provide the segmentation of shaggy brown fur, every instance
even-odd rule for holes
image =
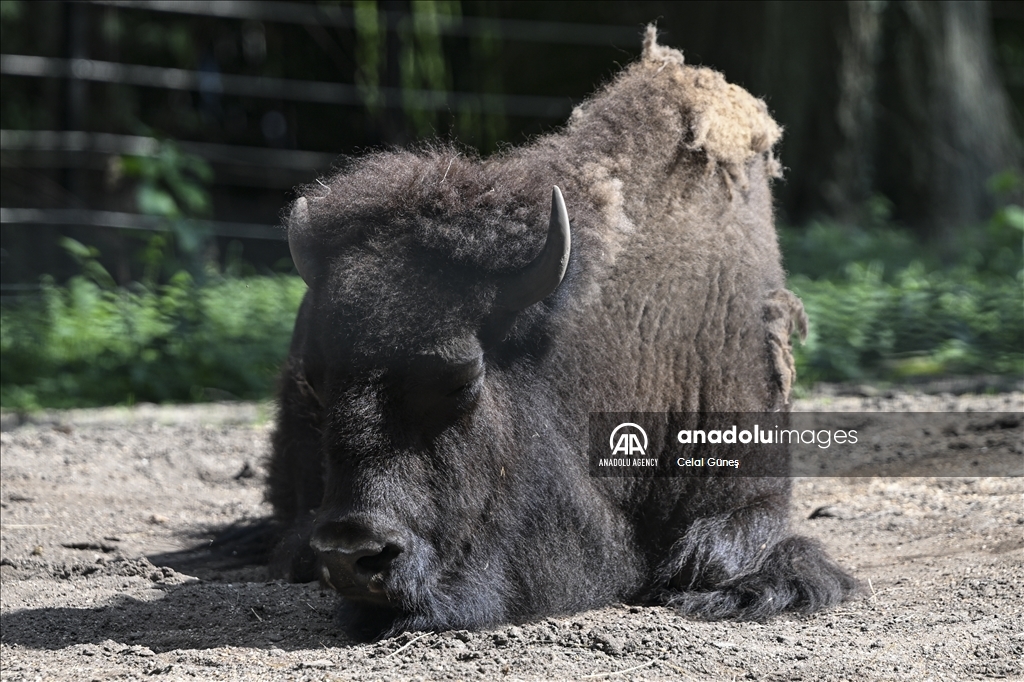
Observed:
[[[785,478],[600,479],[588,476],[587,414],[597,411],[758,412],[786,409],[795,375],[789,335],[807,330],[801,302],[786,289],[774,229],[769,181],[780,173],[772,150],[781,133],[763,103],[710,69],[687,67],[680,52],[658,45],[653,27],[647,30],[642,58],[573,112],[566,129],[487,160],[445,145],[378,153],[353,161],[333,177],[305,188],[310,222],[292,222],[288,238],[313,260],[307,272],[319,272],[303,305],[283,381],[269,492],[279,519],[292,525],[278,549],[278,566],[303,580],[318,570],[309,537],[329,556],[331,544],[386,547],[372,558],[387,595],[386,606],[368,607],[352,585],[339,588],[351,598],[350,620],[380,629],[470,627],[586,608],[615,600],[655,600],[710,617],[762,618],[787,608],[809,610],[838,602],[855,585],[813,542],[788,535],[788,482]],[[507,279],[535,257],[544,242],[552,185],[561,186],[568,207],[573,243],[567,276],[552,296],[506,320],[495,321],[494,299]]]

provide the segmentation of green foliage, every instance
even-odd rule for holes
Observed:
[[[852,263],[844,281],[814,280],[801,275],[791,278],[789,286],[802,299],[812,324],[806,342],[795,349],[800,381],[832,380],[897,379],[926,375],[969,372],[994,373],[1024,373],[1024,315],[1023,280],[983,281],[967,269],[926,272],[920,265],[902,270],[892,283],[884,281],[880,268]]]
[[[213,179],[212,169],[202,158],[182,152],[172,141],[162,141],[155,154],[148,156],[124,156],[119,159],[118,174],[137,180],[136,204],[140,213],[160,218],[171,238],[161,234],[151,235],[140,255],[144,268],[144,282],[151,285],[160,278],[161,272],[174,273],[184,266],[196,277],[203,277],[203,252],[211,237],[205,224],[194,219],[211,214],[212,206],[207,186]],[[178,263],[173,254],[175,245],[184,262]]]
[[[463,22],[463,6],[458,0],[419,0],[409,4],[409,12],[398,20],[393,33],[389,33],[383,6],[375,0],[354,0],[352,5],[355,40],[356,83],[371,119],[381,119],[386,103],[383,88],[398,88],[406,131],[416,138],[435,138],[448,125],[454,138],[485,152],[493,151],[504,137],[506,121],[500,107],[501,99],[488,96],[502,92],[499,70],[493,67],[501,57],[501,41],[496,26],[484,22],[479,30],[471,31],[468,46],[469,60],[463,56],[459,70],[465,74],[472,74],[473,85],[455,86],[450,44],[446,52],[445,36],[446,30]],[[478,8],[484,20],[495,9],[485,3]],[[387,82],[388,71],[394,71],[399,82]],[[456,89],[463,90],[454,102],[448,95]],[[469,96],[467,92],[478,92],[480,96]]]
[[[440,33],[441,25],[461,16],[460,3],[447,0],[422,0],[410,5],[411,13],[399,22],[399,33],[402,38],[402,48],[399,60],[405,114],[417,136],[424,137],[433,135],[436,131],[436,115],[428,103],[430,97],[424,93],[432,91],[442,93],[452,89],[451,74],[446,61]]]
[[[274,378],[286,354],[296,311],[306,288],[300,278],[284,276],[243,279],[219,279],[201,286],[183,271],[162,286],[121,289],[105,286],[87,276],[74,277],[66,286],[58,286],[50,279],[44,280],[42,299],[0,309],[0,403],[4,408],[29,410],[45,407],[73,407],[140,402],[183,402],[229,397],[249,399],[264,398],[271,392]]]
[[[98,261],[98,250],[67,238],[60,243],[83,273],[61,286],[45,278],[41,297],[0,308],[0,405],[9,410],[230,398],[267,398],[286,353],[295,315],[306,288],[300,278],[289,276],[249,277],[237,243],[229,245],[224,275],[205,267],[206,282],[181,269],[161,285],[158,271],[168,267],[169,240],[186,238],[181,228],[152,236],[141,256],[146,270],[142,282],[120,289]],[[880,224],[858,230],[819,222],[800,231],[784,229],[780,235],[792,290],[802,298],[811,321],[809,337],[794,349],[801,382],[896,379],[964,372],[1024,374],[1024,210],[1008,202],[985,227],[963,232],[954,262],[905,233]],[[139,204],[176,225],[184,215],[209,209],[202,183],[208,171],[167,145],[153,158],[124,160],[125,172],[140,178]]]
[[[984,228],[965,232],[957,245],[957,261],[950,263],[947,255],[919,244],[908,234],[892,228],[852,229],[824,224],[813,224],[803,231],[783,230],[780,238],[790,276],[789,287],[802,299],[811,322],[807,342],[794,348],[801,384],[821,381],[897,380],[954,373],[991,373],[1024,374],[1024,259],[1022,255],[1024,227],[1017,225],[1016,206],[1007,205]]]
[[[62,237],[59,243],[62,248],[78,263],[85,277],[101,287],[112,288],[115,284],[114,279],[104,267],[97,260],[100,253],[96,247],[87,246],[69,237]]]
[[[794,274],[798,273],[812,279],[846,279],[846,269],[850,263],[875,263],[882,271],[891,275],[914,260],[928,259],[927,267],[936,268],[937,263],[932,255],[923,252],[920,245],[910,233],[889,228],[880,228],[865,229],[853,227],[841,227],[831,223],[815,222],[801,229],[789,228],[780,228],[780,244],[787,272]]]
[[[0,21],[16,23],[22,18],[24,8],[22,2],[18,0],[3,0],[0,4]]]
[[[506,118],[496,111],[501,101],[490,96],[504,91],[500,70],[486,67],[499,61],[502,53],[502,43],[496,21],[487,15],[495,11],[494,4],[483,4],[478,7],[484,14],[479,17],[479,30],[472,35],[469,46],[471,60],[479,70],[476,77],[476,85],[473,89],[479,97],[464,99],[458,110],[457,125],[460,139],[476,146],[480,152],[487,154],[497,150],[499,143],[506,139]],[[493,107],[485,113],[484,106],[486,100]]]
[[[988,190],[1004,204],[997,210],[989,226],[990,232],[1005,233],[1020,239],[1024,234],[1024,206],[1019,205],[1024,202],[1024,176],[1011,168],[993,176],[988,183]]]
[[[356,75],[356,81],[369,113],[378,116],[383,105],[383,98],[379,88],[383,66],[382,62],[385,55],[386,27],[381,20],[375,0],[354,0],[353,11],[356,39],[355,47],[359,69]]]
[[[172,219],[188,216],[207,215],[211,208],[210,199],[205,186],[213,180],[213,174],[209,165],[199,157],[181,152],[173,142],[163,141],[155,154],[151,156],[126,156],[121,159],[121,170],[125,176],[138,178],[137,201],[142,213]]]
[[[306,286],[299,278],[286,276],[242,278],[216,276],[203,285],[182,271],[165,284],[115,288],[109,274],[96,262],[97,250],[67,239],[61,245],[79,262],[83,273],[63,287],[45,279],[41,299],[0,309],[0,405],[10,409],[207,400],[215,397],[264,398],[271,392],[275,374],[284,359],[295,315]],[[862,257],[843,267],[828,265],[833,250],[845,246],[843,228],[818,226],[804,234],[805,262],[816,267],[809,273],[793,273],[788,285],[803,300],[811,321],[809,337],[794,348],[801,382],[886,379],[893,380],[961,372],[1024,374],[1024,277],[1019,246],[1015,254],[1016,273],[1009,275],[1002,259],[969,257],[956,266],[925,266],[937,258],[902,234],[881,232],[856,238],[848,250]],[[975,254],[1000,255],[1006,231],[1019,234],[1018,228],[992,223],[987,242],[977,237]],[[241,272],[240,256],[228,266],[229,274]],[[901,262],[900,253],[920,259]]]

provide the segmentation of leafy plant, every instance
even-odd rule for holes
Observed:
[[[264,399],[271,392],[275,376],[287,350],[296,311],[306,288],[298,277],[281,276],[244,279],[219,279],[200,286],[187,272],[181,272],[159,287],[108,288],[83,275],[73,278],[65,287],[45,278],[41,301],[0,309],[0,403],[4,408],[25,410],[46,407],[74,407],[138,402],[184,402],[222,398]]]
[[[266,398],[287,349],[295,316],[306,286],[295,276],[237,277],[243,271],[240,254],[228,255],[227,277],[208,269],[205,282],[182,270],[160,285],[155,277],[120,289],[98,262],[98,250],[69,239],[61,243],[83,271],[63,286],[45,278],[41,299],[0,307],[0,404],[9,409],[209,400],[215,398]],[[803,301],[811,321],[808,340],[794,349],[801,384],[819,381],[897,380],[948,373],[975,372],[1024,375],[1024,232],[1011,212],[997,214],[987,226],[964,235],[958,263],[950,264],[903,232],[881,226],[856,230],[820,222],[803,232],[783,230],[782,241],[791,275],[788,285]],[[176,205],[185,201],[161,171],[149,169],[155,192],[164,191]],[[151,241],[153,267],[160,265],[166,242]],[[168,208],[167,197],[153,202]]]
[[[1024,225],[1018,225],[1014,204],[1008,204],[982,228],[963,232],[957,244],[957,262],[946,264],[944,254],[921,244],[905,232],[882,226],[859,230],[819,222],[803,231],[783,230],[780,239],[790,274],[789,287],[802,298],[811,322],[808,341],[794,349],[801,383],[883,379],[894,380],[953,373],[995,373],[1024,375]]]
[[[202,158],[182,152],[171,140],[160,143],[156,153],[146,156],[124,156],[120,158],[118,172],[125,177],[137,179],[136,204],[140,213],[160,218],[171,238],[159,233],[148,237],[146,247],[139,253],[144,269],[144,280],[150,283],[157,281],[162,271],[171,274],[184,265],[195,277],[203,274],[203,252],[211,236],[207,224],[197,219],[206,217],[211,213],[212,205],[207,186],[213,179],[212,169]],[[176,263],[172,247],[176,247],[184,262]]]
[[[849,267],[845,281],[813,280],[801,274],[790,279],[789,286],[803,301],[812,325],[806,342],[795,348],[798,371],[802,383],[826,380],[904,379],[919,376],[969,372],[1024,374],[1024,315],[1023,278],[995,282],[982,280],[969,271],[927,272],[919,264],[899,272],[894,283],[884,281],[880,268],[854,264]]]

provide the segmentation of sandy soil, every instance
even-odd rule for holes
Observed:
[[[1024,677],[1024,478],[798,478],[792,506],[796,530],[818,538],[868,587],[864,596],[812,617],[787,616],[767,623],[706,623],[678,617],[671,609],[625,605],[482,632],[409,633],[372,644],[348,642],[332,624],[334,598],[316,586],[269,582],[261,568],[200,567],[187,574],[167,566],[208,529],[241,518],[258,518],[268,513],[260,494],[269,425],[266,405],[235,405],[83,411],[38,415],[28,423],[14,415],[2,416],[2,522],[0,678],[4,680],[183,679],[219,680],[568,679],[956,680]],[[868,397],[821,397],[801,402],[797,409],[1024,411],[1024,392],[982,397],[875,395]]]

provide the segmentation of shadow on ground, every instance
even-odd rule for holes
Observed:
[[[131,594],[118,594],[106,605],[89,608],[30,608],[3,614],[0,623],[4,644],[15,644],[34,649],[55,650],[78,644],[100,644],[109,640],[146,647],[156,653],[179,649],[209,649],[224,646],[290,650],[352,644],[334,624],[335,599],[314,584],[300,585],[279,582],[261,583],[233,583],[198,581],[175,585],[145,584],[141,578],[129,580]]]

